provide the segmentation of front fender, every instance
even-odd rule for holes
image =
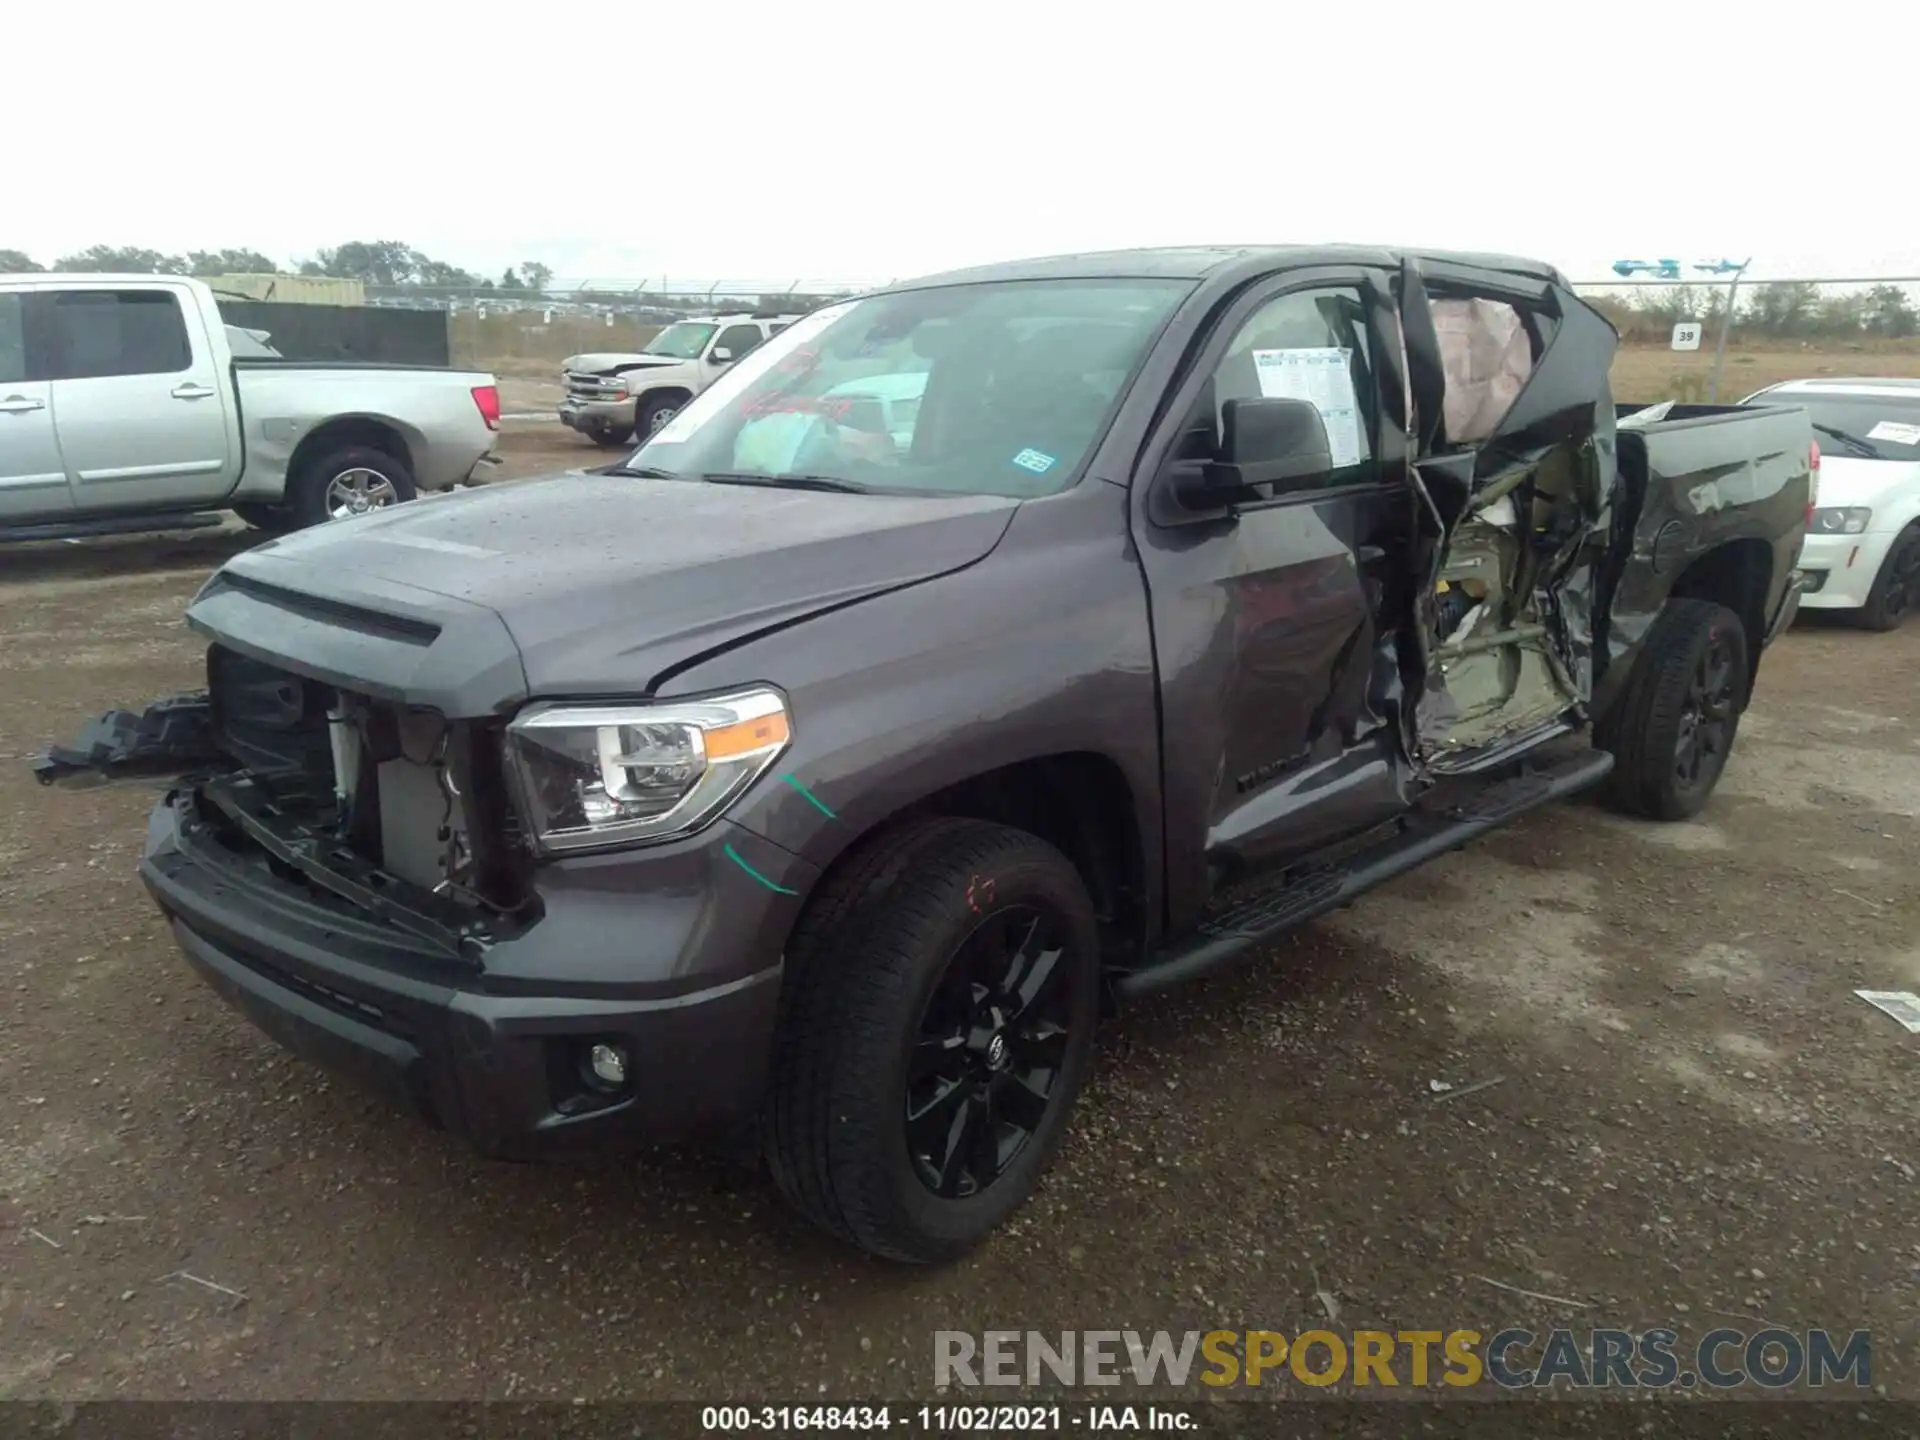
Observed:
[[[362,427],[383,430],[399,437],[419,481],[423,466],[431,477],[434,441],[417,424],[382,411],[360,409],[340,412],[310,411],[264,417],[249,425],[243,474],[233,492],[233,498],[277,502],[284,500],[290,480],[299,467],[334,446],[355,443],[354,432]],[[421,480],[422,488],[444,488],[444,482],[429,484]]]
[[[670,392],[690,398],[697,396],[703,388],[699,374],[679,367],[671,369],[630,371],[623,376],[629,388],[629,402],[637,409],[645,404],[650,397],[663,392]]]
[[[941,790],[996,769],[1048,756],[1088,753],[1112,762],[1127,782],[1141,844],[1144,914],[1159,915],[1162,867],[1159,731],[1145,589],[1121,531],[1121,495],[1092,481],[1076,491],[1023,506],[995,551],[967,569],[860,602],[747,644],[679,674],[660,692],[664,699],[759,682],[778,684],[791,698],[795,738],[789,751],[729,812],[729,818],[826,872],[854,841]],[[1110,510],[1113,526],[1085,524]]]

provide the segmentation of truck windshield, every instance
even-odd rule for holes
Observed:
[[[708,475],[810,478],[881,491],[1038,496],[1070,487],[1107,425],[1130,378],[1191,282],[1136,279],[1009,281],[940,287],[867,297],[814,312],[746,357],[650,439],[630,462],[693,480]]]
[[[1920,460],[1920,393],[1850,394],[1782,389],[1754,395],[1747,403],[1756,406],[1788,406],[1806,409],[1825,453],[1843,455],[1857,451],[1859,457],[1903,461]],[[1827,437],[1848,437],[1840,446],[1829,444]]]
[[[679,359],[695,359],[701,355],[717,328],[711,324],[682,322],[670,325],[661,331],[643,347],[641,353]]]

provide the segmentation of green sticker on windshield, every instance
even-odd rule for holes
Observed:
[[[1057,462],[1055,456],[1027,447],[1012,458],[1014,465],[1036,474],[1043,474]]]

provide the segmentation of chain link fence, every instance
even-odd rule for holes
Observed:
[[[1623,337],[1613,373],[1614,396],[1622,402],[1736,400],[1786,379],[1850,376],[1920,376],[1920,312],[1914,300],[1920,277],[1870,277],[1689,282],[1659,281],[1575,282],[1575,290],[1607,314]],[[1691,326],[1698,349],[1673,349],[1678,326]]]
[[[799,313],[887,282],[799,278],[780,280],[690,280],[664,276],[638,279],[552,280],[539,289],[365,286],[368,306],[445,311],[454,364],[484,367],[504,375],[547,375],[568,355],[597,351],[628,352],[636,350],[664,326],[691,315],[740,312]]]

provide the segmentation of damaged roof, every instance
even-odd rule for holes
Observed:
[[[1540,282],[1565,285],[1561,272],[1549,264],[1521,257],[1481,253],[1352,245],[1219,245],[1099,251],[1031,258],[970,267],[912,279],[886,288],[905,290],[938,285],[1048,279],[1164,278],[1200,281],[1227,271],[1255,274],[1310,265],[1350,265],[1397,268],[1405,258],[1521,276]]]

